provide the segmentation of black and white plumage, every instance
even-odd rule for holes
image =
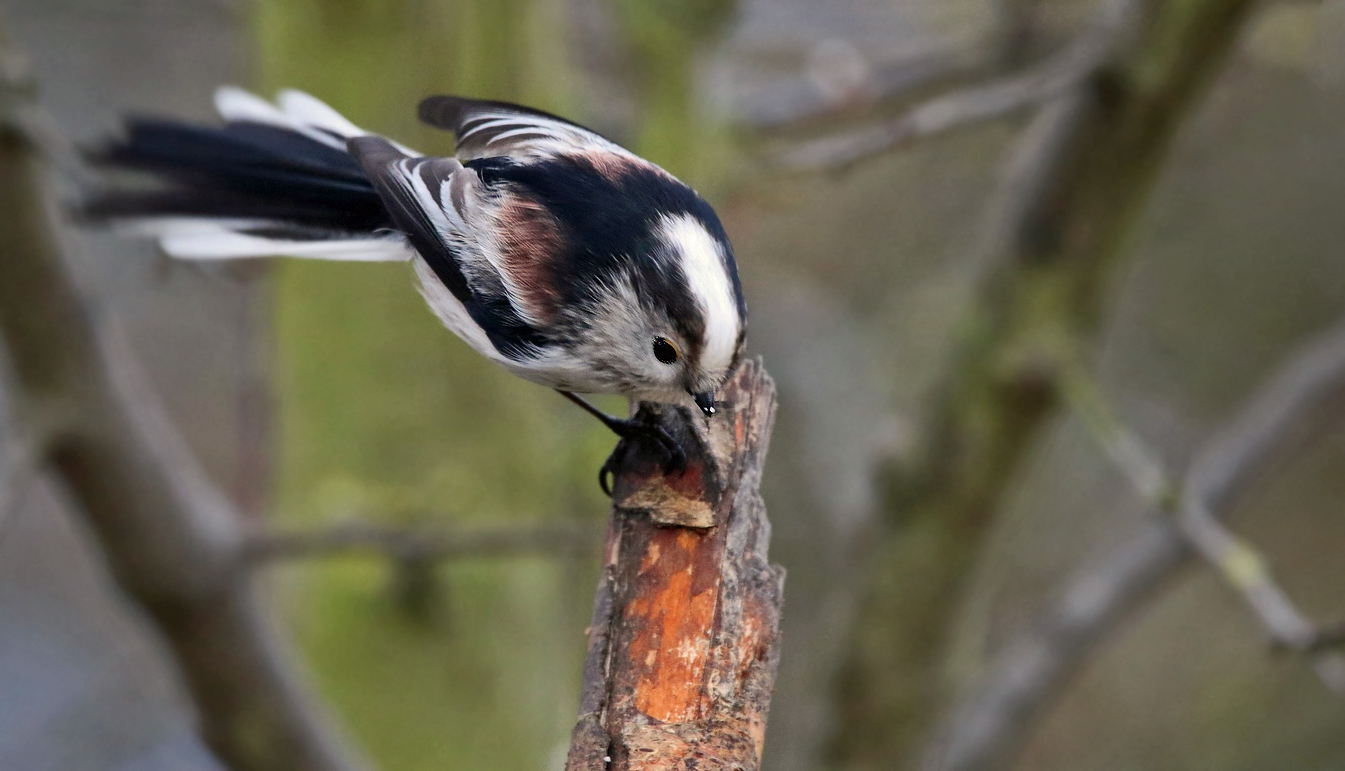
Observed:
[[[86,215],[157,237],[165,252],[181,259],[231,259],[277,255],[337,260],[412,261],[426,301],[446,326],[479,352],[526,379],[566,392],[618,394],[637,400],[695,404],[712,415],[714,394],[742,353],[746,310],[729,241],[712,208],[691,189],[664,171],[589,130],[549,114],[506,103],[440,96],[421,102],[420,119],[457,135],[455,158],[426,157],[383,137],[368,134],[307,93],[285,91],[274,104],[239,89],[225,87],[215,98],[225,126],[205,127],[160,120],[129,121],[126,135],[94,155],[105,165],[147,172],[160,182],[157,189],[109,192],[85,204]]]

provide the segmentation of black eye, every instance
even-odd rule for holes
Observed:
[[[661,362],[665,364],[672,364],[676,362],[678,358],[678,352],[674,345],[668,340],[662,337],[656,337],[653,342],[653,352],[656,358]]]

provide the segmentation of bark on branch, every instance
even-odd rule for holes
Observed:
[[[319,711],[298,682],[251,589],[241,564],[243,535],[235,512],[198,466],[124,356],[119,356],[107,320],[94,318],[68,275],[44,205],[43,161],[20,116],[32,100],[32,84],[21,58],[0,31],[0,247],[0,331],[13,369],[18,418],[32,440],[31,457],[68,489],[99,542],[115,581],[168,644],[197,709],[201,733],[212,750],[234,771],[348,771],[359,767],[326,727]]]
[[[767,562],[770,528],[758,488],[775,406],[774,385],[758,362],[745,362],[722,391],[722,410],[708,422],[690,410],[643,405],[689,449],[686,470],[665,477],[656,458],[637,446],[628,453],[614,489],[614,509],[590,634],[579,720],[574,730],[566,771],[753,771],[758,768],[778,656],[783,570]]]

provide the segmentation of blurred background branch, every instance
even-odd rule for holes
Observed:
[[[1065,587],[1054,604],[1018,638],[1005,646],[951,712],[923,766],[932,771],[983,771],[1009,767],[1035,724],[1073,675],[1128,615],[1135,612],[1198,553],[1206,556],[1238,592],[1259,594],[1247,600],[1268,628],[1272,639],[1307,657],[1327,686],[1339,692],[1340,655],[1312,650],[1309,644],[1327,631],[1308,624],[1264,569],[1227,576],[1227,552],[1221,551],[1231,536],[1219,521],[1283,451],[1287,441],[1324,424],[1345,396],[1345,327],[1337,327],[1299,351],[1249,399],[1240,411],[1195,457],[1184,481],[1179,485],[1114,414],[1089,374],[1072,369],[1064,386],[1071,406],[1080,414],[1099,444],[1155,513],[1131,539],[1099,559],[1092,559]],[[1199,508],[1202,532],[1193,537],[1188,521],[1192,508]],[[1220,541],[1213,548],[1200,542],[1215,527]],[[1265,560],[1239,544],[1239,552],[1262,566]]]
[[[819,87],[817,76],[799,78],[795,91],[802,92],[792,97],[780,97],[734,117],[734,126],[767,137],[781,137],[799,133],[815,132],[821,128],[872,119],[873,113],[918,100],[932,90],[946,92],[968,84],[981,82],[990,76],[991,68],[984,63],[966,65],[931,56],[915,62],[903,61],[864,65],[862,78],[842,83],[840,94],[833,88]],[[854,50],[842,48],[840,52],[843,56]],[[816,63],[815,69],[827,65]]]
[[[932,391],[930,421],[908,460],[893,469],[887,506],[889,533],[872,559],[877,584],[894,588],[873,599],[861,624],[869,628],[850,662],[842,687],[844,711],[834,747],[843,758],[861,768],[914,763],[926,724],[949,697],[941,684],[938,651],[947,645],[958,597],[1009,486],[1039,431],[1058,408],[1061,366],[1092,344],[1103,313],[1102,290],[1153,187],[1175,132],[1231,47],[1253,4],[1244,0],[1203,0],[1180,4],[1111,0],[1106,17],[1137,33],[1102,70],[1064,90],[1042,108],[1043,128],[1026,132],[992,214],[978,264],[983,272],[945,375]],[[1117,30],[1112,21],[1097,29]]]
[[[596,553],[601,546],[603,531],[595,525],[550,523],[527,527],[460,529],[426,526],[392,525],[364,522],[337,523],[321,529],[257,530],[249,534],[245,548],[248,559],[255,564],[357,555],[381,556],[396,560],[444,560],[470,558],[495,558],[521,556],[576,555]]]
[[[0,472],[0,531],[2,531],[8,519],[23,503],[36,472],[26,444],[10,440],[0,447],[0,458],[4,458],[4,465]]]
[[[1203,495],[1182,493],[1157,456],[1117,419],[1096,382],[1082,371],[1072,371],[1064,387],[1074,408],[1096,416],[1086,421],[1100,446],[1128,478],[1142,498],[1158,512],[1174,518],[1188,542],[1243,598],[1263,623],[1274,646],[1306,655],[1326,687],[1345,697],[1345,657],[1317,647],[1325,632],[1302,614],[1272,576],[1266,558],[1249,543],[1233,534],[1207,505]],[[1322,403],[1313,396],[1345,379],[1345,327],[1294,359],[1240,418],[1223,439],[1224,445],[1238,444],[1237,451],[1222,447],[1223,458],[1233,454],[1266,458],[1271,452],[1258,444],[1272,444],[1294,429],[1321,420]],[[1208,467],[1221,466],[1221,456],[1200,457],[1193,473],[1197,484]],[[1225,484],[1240,484],[1235,480],[1225,480]]]
[[[14,108],[33,99],[34,85],[17,51],[0,28],[0,101],[7,109],[0,133],[0,233],[0,324],[17,391],[19,416],[33,444],[27,449],[35,464],[52,472],[78,504],[101,544],[117,584],[151,621],[171,649],[196,705],[202,736],[222,760],[238,771],[341,771],[360,767],[346,748],[341,747],[304,691],[253,595],[246,574],[239,571],[242,537],[238,515],[200,471],[117,343],[107,321],[85,305],[69,278],[59,243],[49,228],[39,147],[12,117]]]
[[[1135,34],[1142,4],[1136,0],[1101,0],[1096,19],[1061,52],[1022,73],[985,83],[971,85],[933,98],[878,126],[788,146],[774,155],[773,165],[783,170],[796,172],[841,171],[881,153],[894,151],[912,143],[958,129],[970,128],[986,121],[1014,116],[1072,89],[1110,64],[1113,58],[1123,52]]]

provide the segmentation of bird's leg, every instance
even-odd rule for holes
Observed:
[[[641,438],[654,439],[667,454],[668,462],[667,468],[671,470],[681,469],[686,463],[685,452],[661,425],[636,419],[619,419],[606,414],[581,397],[571,392],[557,389],[559,393],[596,418],[621,438],[600,469],[599,474],[599,485],[607,495],[611,495],[610,478],[614,479],[619,467],[619,458],[623,456],[627,441]]]

